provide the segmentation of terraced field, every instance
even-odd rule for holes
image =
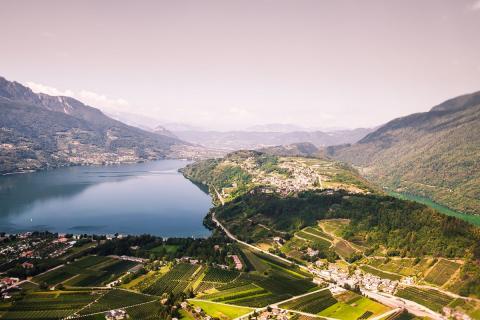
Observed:
[[[304,231],[298,231],[295,235],[303,239],[305,239],[312,242],[313,243],[319,248],[323,250],[327,250],[331,245],[331,242],[322,238],[318,236],[313,235]]]
[[[396,295],[403,298],[416,302],[432,310],[437,312],[441,311],[444,306],[446,306],[455,299],[451,297],[436,290],[430,289],[423,289],[412,287],[406,287],[408,288],[401,289],[397,291]]]
[[[335,244],[334,248],[337,254],[346,259],[347,258],[348,258],[352,255],[357,252],[348,242],[344,240],[340,240]]]
[[[368,258],[367,264],[377,268],[385,271],[399,274],[405,276],[414,276],[423,277],[424,273],[428,270],[432,262],[432,258],[427,258],[421,259],[417,262],[415,259],[407,258],[393,258],[389,259],[383,258]]]
[[[316,314],[338,302],[332,295],[328,289],[324,289],[324,290],[296,299],[290,301],[278,306],[281,308],[301,311],[307,313]]]
[[[308,227],[303,230],[305,231],[314,234],[320,237],[324,238],[328,240],[334,240],[334,238],[330,235],[319,229],[319,228]]]
[[[440,286],[444,285],[461,266],[461,265],[455,262],[443,259],[440,259],[429,272],[424,279],[426,281],[433,284]]]
[[[401,278],[401,276],[400,275],[384,272],[367,265],[362,265],[360,268],[364,271],[371,274],[379,277],[385,279],[396,280],[400,280]]]

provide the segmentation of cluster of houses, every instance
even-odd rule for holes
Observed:
[[[242,270],[243,266],[243,264],[240,258],[236,255],[232,255],[231,257],[233,260],[235,265],[235,269],[240,270],[238,271]]]
[[[443,314],[449,319],[460,320],[472,320],[472,318],[468,315],[462,312],[448,307],[444,307],[442,310]]]
[[[0,248],[0,257],[4,259],[7,263],[13,261],[19,258],[39,259],[48,258],[55,258],[62,255],[76,243],[76,241],[65,237],[65,235],[58,235],[58,238],[54,239],[45,239],[34,237],[31,232],[27,232],[17,235],[17,240],[3,244]],[[23,266],[30,269],[30,263],[28,263]]]
[[[128,317],[128,315],[126,311],[122,309],[114,309],[116,310],[111,310],[106,313],[105,315],[105,319],[108,320],[120,320],[127,319]]]
[[[360,288],[375,292],[382,291],[390,294],[394,294],[399,283],[398,281],[394,280],[386,279],[367,273],[363,272],[359,269],[355,270],[352,275],[341,269],[336,264],[328,264],[326,269],[315,268],[318,267],[323,267],[323,263],[319,261],[314,267],[313,265],[309,267],[309,271],[316,276],[326,281],[333,282],[338,286],[352,288]]]
[[[254,313],[250,319],[255,320],[287,320],[291,318],[291,316],[288,311],[282,309],[276,308],[269,308],[267,309],[262,311],[257,314]]]

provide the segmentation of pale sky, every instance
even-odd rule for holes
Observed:
[[[258,0],[84,1],[42,1],[2,0],[0,8],[0,75],[45,92],[70,95],[96,107],[146,115],[169,122],[181,122],[222,130],[244,128],[252,125],[268,123],[289,123],[310,127],[364,127],[375,126],[399,116],[427,110],[446,99],[462,94],[480,90],[480,0]]]

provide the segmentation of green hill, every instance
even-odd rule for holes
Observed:
[[[414,114],[393,120],[368,135],[356,144],[330,147],[325,150],[327,155],[358,167],[365,177],[393,191],[426,197],[436,202],[466,213],[480,214],[480,144],[480,92],[450,99],[427,112]]]

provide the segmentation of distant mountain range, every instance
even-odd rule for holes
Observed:
[[[417,113],[390,121],[354,144],[326,148],[326,152],[329,156],[352,164],[360,168],[366,177],[392,190],[423,196],[450,207],[464,212],[480,214],[480,91],[449,100],[423,113]]]
[[[159,133],[150,132],[124,124],[107,116],[99,110],[86,105],[79,101],[70,97],[56,96],[35,93],[30,89],[16,82],[12,82],[0,77],[0,173],[12,172],[70,165],[132,162],[146,160],[164,158],[168,156],[174,156],[184,147],[188,148],[192,146],[177,138]]]
[[[182,140],[212,148],[231,150],[250,149],[258,149],[266,147],[299,143],[308,142],[318,147],[357,142],[374,130],[361,128],[360,129],[331,131],[333,132],[311,131],[275,132],[267,131],[226,131],[228,132],[216,131],[186,130],[172,131],[175,136]]]

